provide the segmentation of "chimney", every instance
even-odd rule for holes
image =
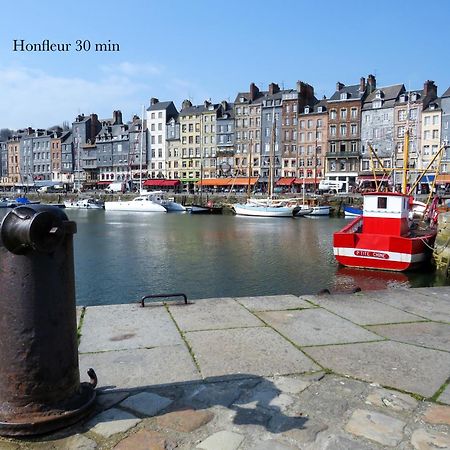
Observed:
[[[157,104],[159,101],[158,99],[153,97],[153,98],[150,99],[150,106],[153,105]]]
[[[366,81],[364,77],[361,77],[360,80],[360,85],[359,89],[360,93],[364,93],[366,88]]]
[[[336,85],[336,91],[339,91],[345,87],[345,84],[341,83],[342,82],[337,82]]]
[[[368,92],[368,94],[372,93],[376,88],[376,80],[374,75],[370,74],[367,78]]]
[[[269,86],[269,95],[273,95],[279,92],[280,90],[278,84],[274,83],[270,83]]]
[[[259,88],[252,82],[250,85],[250,100],[253,101],[254,101],[259,93]]]
[[[427,80],[424,84],[424,97],[431,96],[433,99],[437,97],[437,86],[436,86],[434,81],[430,80]]]
[[[227,100],[226,102],[225,100],[221,102],[221,105],[224,113],[228,108],[228,105]]]
[[[118,111],[113,111],[113,125],[122,125],[122,114],[120,110],[116,110]]]
[[[206,109],[212,104],[207,100],[205,100],[204,102],[204,106]]]
[[[186,109],[192,107],[192,103],[187,99],[182,102],[182,109]]]

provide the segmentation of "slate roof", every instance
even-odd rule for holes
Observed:
[[[450,86],[444,93],[442,96],[442,98],[446,97],[450,97]]]
[[[149,106],[147,109],[147,111],[165,110],[171,106],[171,103],[173,106],[173,102],[171,101],[168,101],[164,102],[158,102],[154,104]]]
[[[359,99],[361,98],[360,91],[359,92],[360,85],[358,84],[356,85],[345,86],[340,90],[334,92],[333,96],[327,101],[340,101],[341,99],[341,93],[345,93],[349,94],[347,99],[345,100]]]
[[[363,110],[372,110],[372,103],[376,98],[377,93],[381,91],[381,98],[383,102],[381,108],[375,108],[377,109],[390,108],[394,107],[395,101],[399,98],[400,94],[404,92],[404,84],[398,84],[389,86],[377,88],[370,94],[368,96],[364,102]]]
[[[220,104],[212,104],[207,107],[206,108],[204,104],[202,105],[193,105],[190,107],[183,109],[179,112],[179,116],[196,115],[200,115],[205,112],[210,112],[217,111],[217,110],[220,106]],[[210,109],[210,106],[213,106],[213,109]]]
[[[441,98],[436,98],[428,103],[428,104],[423,110],[424,112],[435,111],[441,111]],[[433,105],[434,103],[436,106],[434,109],[429,106]]]

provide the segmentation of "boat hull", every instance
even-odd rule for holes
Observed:
[[[334,234],[333,239],[333,249],[335,257],[340,264],[344,266],[349,267],[396,271],[404,271],[414,269],[429,261],[436,233],[433,231],[414,237],[357,232],[361,222],[361,217],[358,217],[340,231]]]
[[[354,218],[362,215],[363,212],[362,209],[353,207],[346,205],[344,205],[344,216],[347,218]]]
[[[106,211],[117,211],[140,212],[157,212],[166,213],[167,209],[157,203],[144,201],[140,202],[128,201],[118,201],[116,202],[105,202],[104,206]]]
[[[329,206],[313,206],[312,208],[312,212],[307,215],[309,216],[329,216],[331,212],[331,207]]]
[[[258,217],[293,217],[293,207],[275,207],[265,206],[253,204],[234,204],[233,208],[237,216],[238,215]]]

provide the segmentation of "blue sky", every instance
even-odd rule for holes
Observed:
[[[401,83],[412,89],[421,88],[426,79],[435,80],[440,95],[450,86],[450,57],[448,32],[450,8],[449,0],[420,0],[327,1],[284,0],[276,2],[248,0],[217,2],[198,0],[169,0],[132,2],[79,0],[68,2],[49,0],[44,3],[26,0],[19,3],[9,2],[2,6],[2,24],[0,31],[0,127],[19,128],[29,126],[43,128],[67,121],[71,122],[78,113],[98,113],[99,117],[110,117],[114,109],[121,109],[125,119],[140,113],[143,103],[147,106],[151,97],[174,101],[178,108],[185,97],[198,104],[209,98],[213,101],[234,100],[238,91],[247,91],[252,80],[263,90],[272,81],[285,88],[293,88],[298,79],[313,84],[317,97],[332,96],[337,81],[355,85],[361,76],[375,73],[378,86]],[[30,43],[38,43],[46,39],[56,43],[72,43],[71,51],[62,53],[12,52],[13,39],[22,39]],[[75,52],[77,39],[90,41],[92,45],[109,41],[120,44],[120,52]]]

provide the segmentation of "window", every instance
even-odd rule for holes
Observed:
[[[429,130],[425,130],[424,133],[424,138],[425,140],[429,140],[431,137],[431,131]]]
[[[330,128],[330,135],[332,136],[336,136],[336,125],[331,125]]]
[[[407,117],[406,110],[404,109],[398,111],[398,120],[401,121],[405,121]]]
[[[433,138],[434,139],[438,139],[439,137],[439,131],[437,130],[433,130],[432,134]]]
[[[411,111],[410,112],[409,116],[410,120],[415,120],[417,117],[417,108],[413,108],[409,110]]]
[[[428,145],[424,145],[423,150],[424,155],[429,155],[430,153],[430,146]]]
[[[358,114],[358,112],[357,108],[353,107],[351,109],[351,117],[352,119],[357,118]]]
[[[345,124],[341,124],[340,127],[340,135],[342,136],[346,136],[347,132],[347,126]]]
[[[378,206],[377,204],[378,209],[387,209],[387,197],[378,197]]]
[[[399,126],[397,130],[397,137],[402,138],[404,137],[405,131],[405,127],[403,126]]]
[[[347,118],[347,110],[348,109],[344,108],[340,110],[340,118],[344,120]]]
[[[347,99],[348,97],[348,96],[347,92],[344,92],[340,94],[340,99],[343,100]]]
[[[431,117],[429,116],[425,116],[424,119],[424,125],[427,126],[431,124]]]
[[[357,124],[352,123],[351,126],[351,133],[352,135],[356,135],[358,131],[358,127]]]
[[[330,119],[336,119],[337,115],[337,111],[334,109],[332,110],[330,110]]]
[[[313,122],[310,118],[307,123],[308,128],[312,128],[313,124]]]
[[[437,125],[439,122],[439,116],[437,115],[433,115],[433,125]]]

